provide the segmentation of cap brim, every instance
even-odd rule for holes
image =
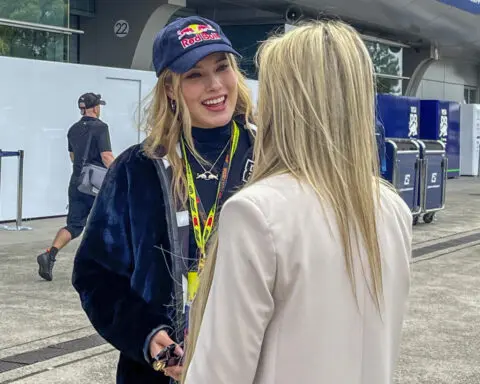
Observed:
[[[100,100],[99,103],[99,105],[106,105],[106,102],[104,100]]]
[[[237,51],[230,46],[223,43],[217,44],[208,44],[200,46],[187,52],[170,64],[168,67],[170,69],[174,72],[182,74],[188,71],[194,67],[198,62],[210,54],[223,52],[227,53],[231,53],[239,57],[242,57]]]

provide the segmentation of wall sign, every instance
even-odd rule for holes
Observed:
[[[448,118],[448,114],[447,109],[441,109],[440,113],[439,134],[439,140],[446,144],[447,143],[448,131],[448,123],[449,125]]]
[[[122,38],[128,35],[129,31],[129,24],[127,21],[123,20],[118,20],[114,25],[114,32],[117,37]]]
[[[418,114],[417,107],[413,106],[410,107],[409,124],[409,128],[408,137],[411,138],[416,138],[418,135]]]

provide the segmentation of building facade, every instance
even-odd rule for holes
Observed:
[[[480,3],[473,0],[374,0],[367,2],[351,0],[299,0],[286,2],[282,0],[155,0],[2,0],[0,7],[0,55],[113,67],[151,70],[151,47],[153,38],[160,28],[173,18],[196,14],[214,19],[222,26],[234,45],[243,55],[241,66],[251,80],[257,78],[253,59],[259,43],[272,33],[283,31],[300,20],[320,17],[339,17],[353,24],[363,35],[375,65],[378,92],[471,103],[480,102]]]

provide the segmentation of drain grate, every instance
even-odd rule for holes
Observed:
[[[0,361],[0,373],[2,373],[11,370],[23,367],[24,365],[24,364],[8,362],[6,361]]]
[[[427,246],[413,250],[412,254],[413,258],[423,256],[431,253],[450,248],[466,244],[477,241],[480,241],[480,232],[469,235],[455,239],[449,240],[435,244]]]
[[[16,355],[5,357],[0,360],[0,373],[51,359],[55,357],[63,356],[67,354],[84,350],[105,344],[105,340],[96,334],[95,334],[74,340],[60,343],[36,350],[23,353]]]

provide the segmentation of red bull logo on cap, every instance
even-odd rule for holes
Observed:
[[[178,38],[180,41],[184,49],[203,41],[214,40],[221,40],[221,38],[217,31],[209,24],[191,24],[184,28],[177,31]]]

